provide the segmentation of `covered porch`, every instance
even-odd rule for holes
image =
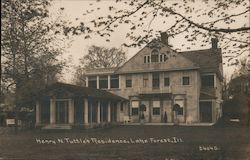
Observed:
[[[186,123],[187,111],[187,102],[186,95],[184,94],[162,93],[146,93],[144,94],[139,94],[138,96],[130,97],[130,109],[131,121],[134,123],[139,123],[142,121],[146,124],[151,124],[170,125],[180,123]]]
[[[72,85],[60,83],[55,83],[44,90],[38,95],[40,95],[36,102],[36,126],[55,126],[66,125],[82,127],[92,127],[98,125],[110,123],[117,123],[121,122],[121,117],[120,115],[121,105],[127,100],[123,98],[106,91],[92,88],[83,87]]]

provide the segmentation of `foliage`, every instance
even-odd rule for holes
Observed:
[[[85,68],[93,69],[98,68],[106,68],[117,67],[124,63],[126,59],[125,51],[124,53],[121,49],[113,48],[115,47],[108,49],[110,48],[101,47],[93,45],[91,46],[90,46],[88,50],[88,54],[84,56],[84,57],[80,59],[80,62],[84,67]]]
[[[91,69],[110,68],[117,67],[123,64],[126,60],[126,53],[119,49],[112,47],[114,48],[108,48],[91,45],[88,50],[88,54],[87,54],[80,59],[80,64],[76,69],[75,75],[73,80],[75,84],[83,86],[85,85],[85,73],[86,69]]]
[[[239,61],[235,60],[241,55],[245,55],[249,51],[250,39],[249,13],[250,9],[248,0],[231,0],[227,1],[221,0],[215,0],[211,1],[205,0],[200,1],[190,0],[177,1],[159,0],[144,0],[146,1],[136,0],[131,1],[123,0],[116,0],[116,2],[112,4],[105,10],[107,14],[93,19],[88,22],[80,22],[78,26],[74,27],[69,26],[65,28],[66,34],[70,32],[76,35],[83,33],[86,39],[90,38],[94,35],[98,35],[109,41],[112,33],[119,31],[121,26],[126,26],[130,28],[130,31],[125,36],[133,42],[123,44],[128,47],[135,46],[133,47],[142,46],[158,36],[160,32],[167,32],[169,36],[175,39],[181,39],[183,37],[187,40],[179,43],[183,43],[180,48],[173,48],[177,50],[184,49],[190,49],[194,46],[200,45],[200,47],[206,46],[210,41],[211,36],[219,38],[225,60],[233,64],[237,65]],[[84,15],[87,20],[87,16],[100,12],[104,12],[104,8],[96,7],[100,3],[106,3],[99,0],[96,2],[90,2],[90,9],[85,12]]]
[[[58,61],[58,57],[63,53],[63,47],[59,46],[63,40],[55,34],[57,31],[57,25],[63,22],[58,19],[55,22],[49,21],[49,14],[48,7],[51,5],[49,0],[40,1],[38,0],[5,0],[1,2],[1,16],[2,20],[1,31],[1,59],[2,57],[1,66],[2,69],[1,76],[6,91],[14,91],[16,94],[16,105],[22,105],[27,104],[27,102],[31,100],[35,93],[49,83],[56,81],[58,75],[62,70],[66,63]]]
[[[234,76],[230,81],[228,85],[228,89],[229,95],[233,96],[240,95],[246,94],[244,95],[250,94],[250,63],[246,60],[248,59],[244,59],[243,61],[242,59],[239,67],[237,71],[235,71]]]
[[[86,80],[85,82],[86,78],[85,73],[85,68],[84,68],[79,65],[80,66],[75,67],[75,70],[74,75],[72,80],[73,84],[80,86],[86,86]]]

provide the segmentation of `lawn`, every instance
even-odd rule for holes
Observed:
[[[32,159],[47,160],[45,159],[58,160],[108,160],[110,159],[125,160],[129,159],[134,160],[186,160],[213,160],[228,160],[242,160],[250,158],[250,128],[228,127],[204,127],[158,126],[116,126],[116,127],[101,129],[90,130],[56,131],[49,131],[49,132],[34,130],[36,131],[24,131],[17,134],[4,134],[0,135],[0,159],[23,159],[25,160]]]

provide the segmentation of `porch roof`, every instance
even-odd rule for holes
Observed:
[[[146,94],[142,93],[144,94],[139,94],[139,98],[160,98],[171,99],[172,95],[171,93],[144,93]]]
[[[217,99],[217,97],[213,95],[203,92],[201,92],[200,95],[200,100],[206,100]]]
[[[40,91],[37,96],[39,97],[42,96],[51,96],[62,95],[70,97],[87,97],[103,99],[107,99],[124,101],[128,100],[124,98],[104,90],[87,87],[85,87],[69,84],[58,82],[57,82],[53,84]]]

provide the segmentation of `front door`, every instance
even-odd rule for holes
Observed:
[[[164,100],[163,103],[163,111],[162,115],[163,119],[162,117],[163,121],[161,122],[167,123],[172,122],[172,116],[171,118],[172,113],[171,106],[171,101],[169,100]]]
[[[67,100],[63,101],[56,101],[56,123],[59,124],[67,124],[68,122],[68,107],[69,109],[68,104],[69,104]]]
[[[209,102],[200,102],[200,121],[206,123],[211,123],[212,121],[212,103],[211,101]]]

